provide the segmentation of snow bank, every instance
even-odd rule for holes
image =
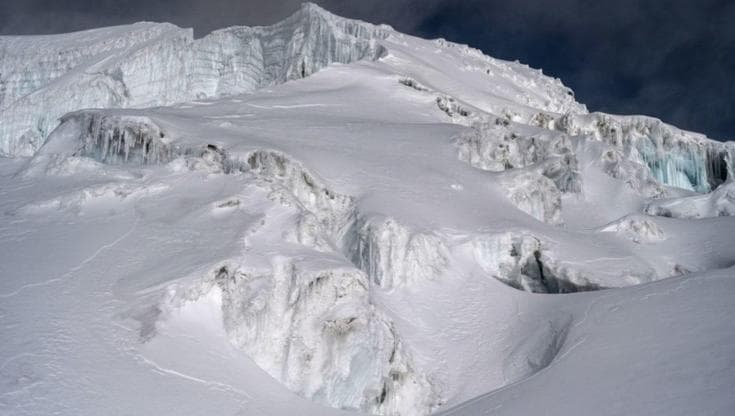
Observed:
[[[636,243],[647,243],[656,242],[666,239],[665,234],[652,218],[648,218],[640,215],[628,215],[601,228],[599,232],[604,232],[615,233],[631,240]]]
[[[731,216],[735,215],[735,182],[728,182],[710,193],[703,195],[698,195],[653,201],[646,206],[645,212],[651,215],[689,219],[725,216]]]

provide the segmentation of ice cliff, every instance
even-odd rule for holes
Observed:
[[[613,153],[609,153],[607,157],[610,162],[621,157],[640,166],[645,166],[658,183],[668,186],[702,192],[707,192],[732,179],[735,171],[735,147],[732,142],[720,142],[712,140],[701,134],[684,131],[653,118],[641,116],[620,116],[601,113],[592,113],[585,115],[577,115],[567,114],[551,123],[551,127],[574,136],[582,136],[588,139],[602,141],[611,146]],[[618,170],[613,176],[635,176],[635,167],[630,167],[628,175]]]
[[[144,107],[170,104],[183,101],[249,92],[259,88],[307,76],[334,62],[347,63],[362,59],[377,59],[384,52],[378,41],[388,36],[390,28],[337,17],[308,2],[296,13],[287,19],[269,27],[232,27],[214,32],[203,38],[195,40],[191,29],[182,29],[170,24],[145,23],[62,35],[23,37],[0,37],[0,134],[0,156],[28,156],[34,154],[65,113],[85,108]]]

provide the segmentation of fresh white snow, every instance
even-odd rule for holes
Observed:
[[[735,413],[735,233],[733,184],[735,145],[677,129],[652,118],[589,113],[562,83],[522,64],[495,60],[467,46],[406,36],[388,27],[343,19],[307,3],[293,16],[274,26],[226,28],[194,41],[191,31],[168,24],[144,23],[63,35],[0,38],[0,355],[0,413],[10,415],[71,414],[423,415],[609,414],[722,415]]]

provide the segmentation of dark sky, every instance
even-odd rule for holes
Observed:
[[[615,113],[652,115],[686,129],[703,132],[714,138],[735,140],[735,0],[423,0],[316,0],[333,13],[377,23],[388,23],[399,31],[429,38],[441,37],[477,47],[493,57],[521,61],[562,79],[590,109]],[[271,24],[298,9],[299,0],[0,0],[0,34],[24,34],[55,33],[143,20],[168,21],[184,27],[194,27],[198,37],[216,28],[232,25]]]

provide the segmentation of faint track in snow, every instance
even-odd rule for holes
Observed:
[[[140,360],[147,365],[151,366],[156,371],[163,375],[175,376],[186,380],[206,385],[208,387],[217,389],[238,395],[243,398],[242,404],[253,404],[252,400],[253,398],[246,392],[236,388],[229,384],[216,381],[208,380],[193,376],[174,370],[163,367],[154,361],[141,355],[136,355]]]
[[[60,277],[50,279],[40,282],[26,284],[15,290],[7,293],[0,294],[0,299],[6,299],[17,295],[27,289],[49,285],[64,280],[68,278],[91,262],[103,252],[114,247],[128,237],[136,228],[139,221],[139,217],[137,217],[132,227],[110,243],[103,245],[90,256],[81,261],[79,264],[68,271]]]

